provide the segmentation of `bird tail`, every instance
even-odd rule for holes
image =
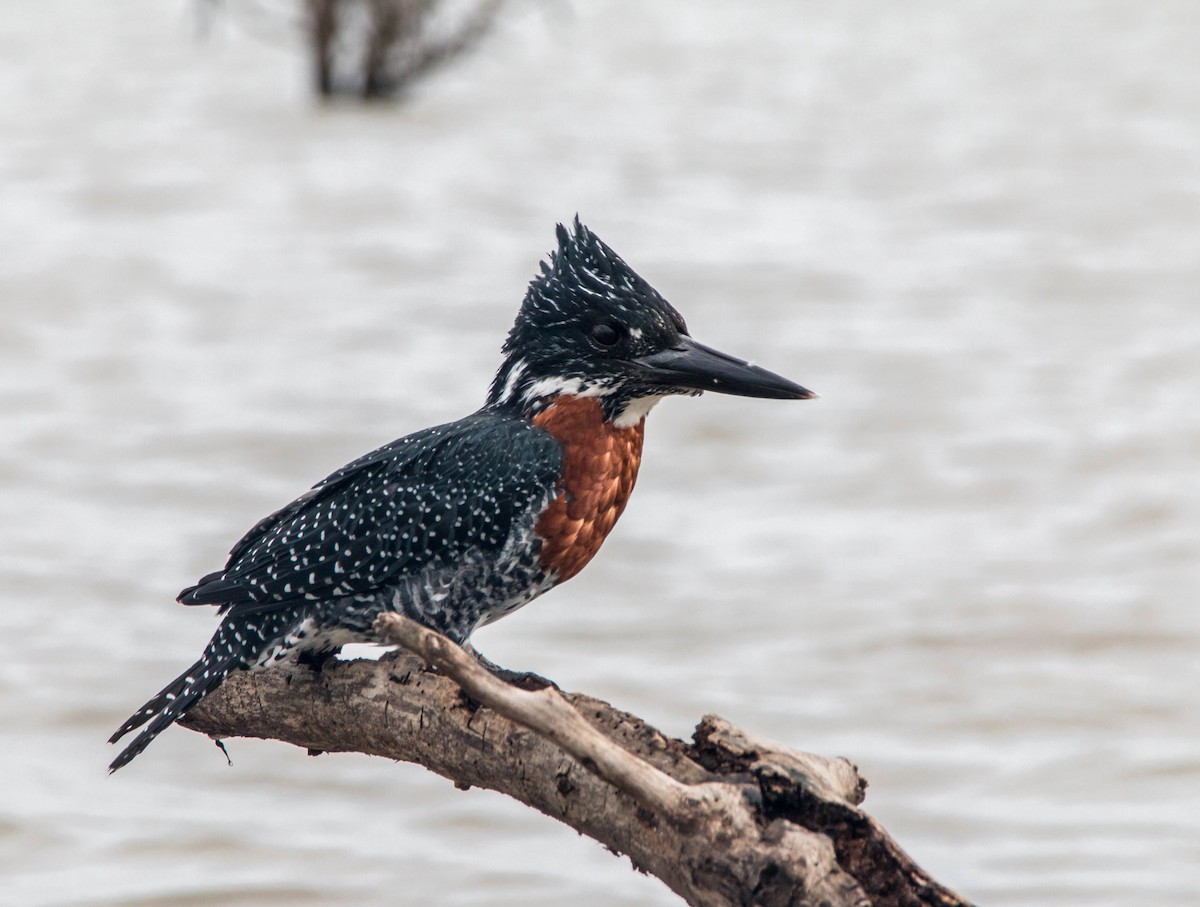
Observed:
[[[226,639],[227,629],[223,624],[206,649],[202,658],[175,679],[148,701],[114,733],[108,742],[115,743],[131,731],[147,725],[125,748],[109,766],[109,773],[114,772],[127,764],[144,750],[158,735],[181,717],[193,706],[218,687],[228,674],[245,664],[241,652]]]

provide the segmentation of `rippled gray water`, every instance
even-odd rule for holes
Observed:
[[[606,550],[580,578],[476,637],[489,656],[612,700],[681,736],[710,709],[770,738],[855,760],[872,783],[867,806],[934,875],[985,905],[1194,905],[1200,898],[1200,480],[1200,58],[1194,52],[1200,9],[1191,4],[889,3],[516,3],[487,47],[395,107],[313,106],[284,5],[230,5],[207,41],[196,41],[188,4],[46,0],[6,9],[0,40],[0,488],[0,584],[0,902],[25,905],[675,904],[667,890],[593,844],[494,794],[458,791],[417,768],[346,755],[313,759],[280,744],[232,741],[233,769],[204,738],[174,729],[122,774],[105,778],[110,730],[201,650],[212,617],[171,603],[253,521],[350,458],[394,436],[474,410],[498,361],[498,346],[554,226],[577,212],[684,312],[695,335],[790,375],[824,396],[799,406],[716,397],[669,401],[652,414],[640,487]]]

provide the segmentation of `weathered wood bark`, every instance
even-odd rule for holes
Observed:
[[[658,877],[690,904],[705,907],[743,905],[956,907],[968,903],[929,878],[860,806],[866,785],[849,761],[800,753],[751,735],[710,714],[702,719],[691,743],[668,738],[643,721],[586,695],[547,689],[529,691],[498,680],[455,644],[401,617],[389,614],[377,627],[382,636],[420,654],[393,652],[380,661],[331,662],[319,675],[302,666],[234,675],[180,723],[213,737],[248,736],[281,740],[319,752],[358,752],[418,763],[465,788],[479,786],[505,793],[630,857],[635,867]]]

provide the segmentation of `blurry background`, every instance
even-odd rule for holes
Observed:
[[[652,413],[639,491],[600,557],[578,579],[475,638],[490,658],[608,699],[683,737],[711,709],[761,735],[855,761],[872,783],[866,805],[937,878],[985,905],[1193,905],[1200,896],[1200,539],[1200,62],[1194,4],[1087,3],[507,2],[480,46],[392,103],[315,102],[296,4],[227,2],[208,18],[189,2],[45,0],[8,7],[0,35],[0,574],[0,902],[15,904],[674,905],[674,896],[592,842],[494,794],[461,791],[418,768],[348,755],[312,759],[284,744],[230,741],[233,769],[204,737],[173,729],[123,773],[105,778],[111,730],[198,654],[215,626],[211,613],[173,605],[177,590],[213,568],[246,527],[349,459],[410,430],[463,415],[480,405],[508,326],[557,222],[577,213],[684,312],[696,337],[760,362],[821,392],[822,400],[796,405],[718,397],[669,401]]]

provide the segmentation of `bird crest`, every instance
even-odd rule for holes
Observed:
[[[610,409],[616,410],[640,394],[627,363],[636,355],[669,346],[688,330],[682,316],[646,281],[576,216],[570,230],[560,223],[555,230],[559,247],[540,263],[539,272],[530,283],[519,312],[502,349],[504,360],[491,386],[488,404],[530,407],[559,393],[606,398]]]

